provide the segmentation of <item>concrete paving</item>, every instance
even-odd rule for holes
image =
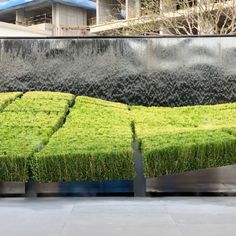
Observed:
[[[68,198],[38,198],[34,199],[16,198],[0,198],[0,235],[3,236],[153,236],[236,236],[236,197],[176,197],[142,198],[122,197],[104,198]]]

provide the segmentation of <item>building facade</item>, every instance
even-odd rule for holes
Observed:
[[[0,22],[3,22],[22,26],[27,27],[28,30],[32,29],[33,30],[43,31],[52,36],[78,36],[82,35],[87,34],[88,30],[87,28],[89,24],[91,18],[96,17],[96,5],[94,2],[86,0],[67,0],[63,1],[59,0],[32,0],[28,1],[22,0],[11,0],[0,3]]]
[[[23,26],[29,29],[46,32],[49,36],[80,36],[102,34],[109,34],[117,30],[129,29],[130,25],[137,26],[154,21],[163,21],[164,16],[167,22],[174,19],[175,24],[172,28],[166,25],[156,31],[157,34],[187,34],[190,30],[189,34],[211,34],[219,33],[221,34],[234,32],[221,31],[222,27],[235,27],[230,20],[236,18],[236,0],[189,0],[161,0],[157,2],[159,11],[155,16],[155,20],[147,14],[143,12],[144,0],[26,0],[9,0],[0,2],[0,21],[11,24]],[[196,19],[192,19],[191,26],[193,29],[187,29],[189,22],[185,21],[183,17],[188,17],[189,8],[193,9],[197,14]],[[205,15],[209,13],[210,10],[213,17],[214,13],[219,18],[219,22],[215,23],[218,28],[217,30],[211,21],[206,19]],[[186,27],[186,32],[180,30],[178,33],[178,22],[180,23],[179,28]],[[203,9],[202,14],[199,14],[199,9]],[[220,16],[218,9],[223,10]],[[165,5],[166,1],[169,5]]]

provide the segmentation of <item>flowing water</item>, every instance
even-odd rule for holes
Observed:
[[[178,106],[200,104],[211,104],[229,102],[236,102],[236,37],[185,37],[175,38],[171,37],[155,38],[82,38],[34,39],[0,39],[0,91],[15,91],[44,90],[70,92],[75,94],[102,98],[107,100],[124,102],[130,104],[170,106]]]

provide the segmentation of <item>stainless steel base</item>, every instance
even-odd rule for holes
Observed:
[[[236,194],[236,165],[207,169],[166,176],[162,176],[154,178],[148,178],[146,181],[146,192],[149,193],[231,193]],[[94,181],[78,182],[56,183],[43,184],[35,183],[28,185],[28,188],[25,188],[25,183],[13,182],[0,182],[0,195],[23,195],[26,193],[25,189],[29,192],[33,190],[33,194],[75,194],[79,193],[84,194],[96,194],[133,193],[133,181]]]
[[[236,165],[227,166],[223,167],[207,169],[189,172],[186,172],[181,174],[177,174],[166,176],[162,176],[154,178],[148,178],[146,181],[146,191],[150,193],[214,193],[236,193]]]
[[[0,195],[24,195],[25,193],[25,183],[19,182],[0,182]]]
[[[65,194],[79,194],[83,195],[110,194],[124,194],[133,193],[133,181],[131,180],[116,180],[112,181],[85,181],[75,182],[43,183],[36,183],[37,187],[35,188],[37,192],[37,194],[42,194],[40,195],[47,194],[52,194],[56,195]]]
[[[91,181],[69,182],[45,183],[41,183],[30,181],[28,183],[12,182],[0,182],[0,196],[17,195],[24,195],[27,197],[36,197],[40,195],[54,195],[58,196],[63,195],[74,195],[74,194],[87,196],[92,195],[94,196],[99,195],[129,195],[134,193],[133,180],[112,180],[110,181]]]

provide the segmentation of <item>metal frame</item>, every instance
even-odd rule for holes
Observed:
[[[164,195],[175,194],[184,194],[191,193],[195,195],[203,193],[208,194],[214,193],[218,195],[222,194],[235,195],[236,193],[236,165],[207,169],[177,174],[146,179],[146,191],[147,195],[152,194],[150,195],[160,194]],[[87,181],[73,182],[51,183],[46,183],[30,182],[26,183],[14,182],[0,182],[0,196],[24,196],[28,197],[47,196],[65,196],[69,195],[89,196],[110,195],[139,196],[142,191],[143,185],[141,185],[139,190],[136,182],[131,180],[114,180],[110,181]],[[141,196],[145,196],[143,193]]]
[[[221,167],[217,168],[213,168],[195,171],[187,172],[181,174],[177,174],[152,178],[148,178],[146,181],[146,192],[149,193],[167,193],[165,194],[172,193],[223,193],[236,194],[236,165],[231,165],[229,166]]]
[[[133,181],[131,180],[110,180],[106,181],[88,181],[72,182],[50,183],[35,183],[36,185],[35,191],[36,190],[38,195],[40,196],[47,195],[81,195],[85,196],[94,195],[92,196],[100,195],[105,194],[103,195],[129,194],[133,194]]]
[[[25,183],[19,182],[0,182],[0,196],[18,196],[25,195]]]

